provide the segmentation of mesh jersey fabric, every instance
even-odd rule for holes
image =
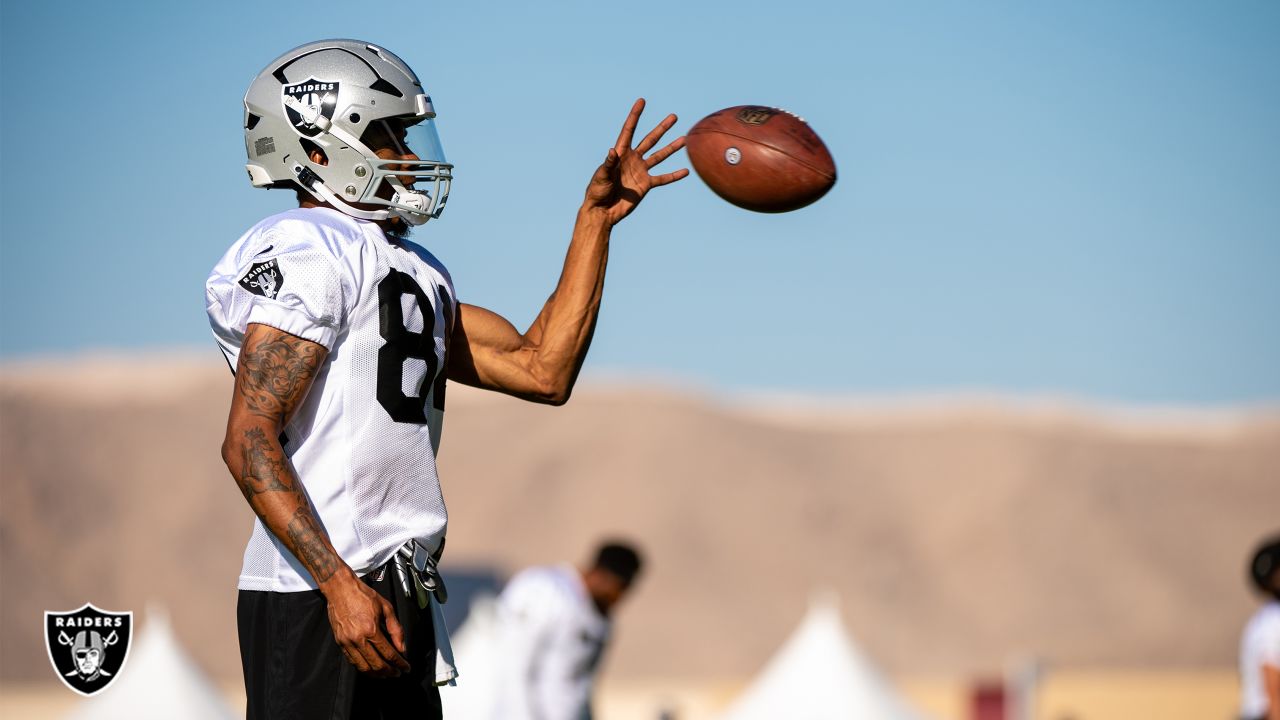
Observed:
[[[248,324],[264,324],[324,346],[329,352],[307,396],[282,435],[283,445],[319,520],[340,556],[358,574],[365,574],[388,560],[399,546],[413,537],[434,550],[442,544],[448,517],[435,466],[444,410],[444,372],[448,338],[455,322],[456,302],[451,279],[439,261],[415,243],[389,240],[378,226],[325,208],[296,209],[269,217],[245,233],[217,263],[206,283],[207,312],[215,338],[231,367],[235,368]],[[248,542],[238,585],[239,589],[290,592],[317,588],[309,573],[258,519]]]
[[[591,717],[591,700],[596,672],[610,635],[610,621],[596,609],[577,570],[569,564],[528,568],[512,578],[496,602],[500,645],[495,696],[490,717],[494,720],[584,720]]]

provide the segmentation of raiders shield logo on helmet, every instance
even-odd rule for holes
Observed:
[[[127,660],[132,631],[132,612],[113,612],[101,610],[88,603],[78,609],[67,612],[45,612],[45,636],[48,655],[57,675],[67,687],[84,696],[91,696],[106,688],[118,675]]]
[[[336,107],[340,83],[332,81],[322,81],[310,78],[302,82],[282,85],[282,100],[287,118],[298,133],[306,137],[314,137],[322,131],[318,121],[321,117],[331,121]]]

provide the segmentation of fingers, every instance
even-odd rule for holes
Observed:
[[[682,168],[676,171],[657,176],[651,176],[651,187],[663,186],[680,180],[689,175],[689,169]]]
[[[356,649],[367,669],[360,671],[369,675],[381,678],[394,677],[399,675],[400,671],[386,660],[382,658],[381,653],[370,644],[368,643]]]
[[[645,106],[644,98],[640,98],[635,101],[629,113],[614,147],[615,151],[620,155],[630,148],[639,118]]]
[[[655,152],[645,160],[646,166],[651,169],[662,162],[685,145],[685,137],[681,136],[673,141],[669,144]]]
[[[636,146],[635,150],[642,155],[657,144],[661,137],[677,122],[677,116],[674,114],[669,114]]]
[[[358,672],[365,673],[370,672],[370,668],[367,662],[361,654],[353,647],[349,647],[345,645],[340,645],[341,650],[346,659],[356,668]]]
[[[598,180],[607,180],[612,174],[613,169],[617,166],[620,156],[616,149],[610,148],[607,153],[605,160],[597,170],[596,175]]]
[[[401,653],[404,649],[403,629],[396,616],[393,605],[380,595],[370,593],[377,607],[375,612],[382,617],[376,619],[372,632],[365,637],[358,649],[370,667],[370,673],[379,676],[395,676],[410,669],[410,665]],[[382,630],[383,625],[395,643],[394,647]]]
[[[385,671],[385,675],[397,675],[410,670],[410,664],[391,644],[383,634],[380,632],[368,640],[366,647],[377,655],[373,658]]]
[[[619,160],[619,156],[613,148],[610,148],[604,162],[597,169],[593,175],[588,186],[588,194],[595,192],[599,192],[601,188],[605,188],[611,186]]]
[[[397,651],[402,654],[406,651],[403,627],[399,622],[394,610],[390,603],[384,600],[384,612],[387,635]],[[408,666],[407,662],[402,670],[407,670]]]
[[[379,677],[397,676],[410,670],[411,666],[403,656],[381,632],[376,632],[371,636],[343,644],[342,649],[344,655],[359,672]],[[402,637],[399,644],[403,645]]]

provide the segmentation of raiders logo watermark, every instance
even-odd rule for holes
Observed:
[[[320,133],[321,129],[318,124],[321,117],[331,121],[335,111],[339,89],[339,83],[310,78],[299,83],[285,84],[282,89],[282,101],[287,117],[297,132],[306,137],[314,137]]]
[[[748,106],[743,108],[737,113],[736,118],[738,121],[748,125],[761,125],[768,121],[772,116],[776,115],[778,111],[771,108],[760,106]]]
[[[252,293],[272,299],[276,297],[284,278],[275,258],[262,262],[254,263],[246,274],[239,280],[239,284]]]
[[[59,679],[72,690],[84,696],[91,696],[103,690],[118,677],[128,658],[133,622],[133,613],[103,611],[87,603],[79,609],[67,612],[45,612],[45,640],[50,661]]]

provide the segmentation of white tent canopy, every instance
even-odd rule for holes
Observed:
[[[776,653],[753,682],[721,716],[721,720],[775,720],[779,718],[800,720],[923,720],[923,716],[912,710],[852,642],[841,620],[835,598],[815,599],[799,627]]]
[[[99,695],[88,699],[67,716],[67,720],[117,720],[124,717],[133,720],[231,720],[241,714],[232,711],[222,696],[189,656],[181,648],[172,632],[167,614],[158,610],[148,610],[146,624],[137,637],[119,677]]]

